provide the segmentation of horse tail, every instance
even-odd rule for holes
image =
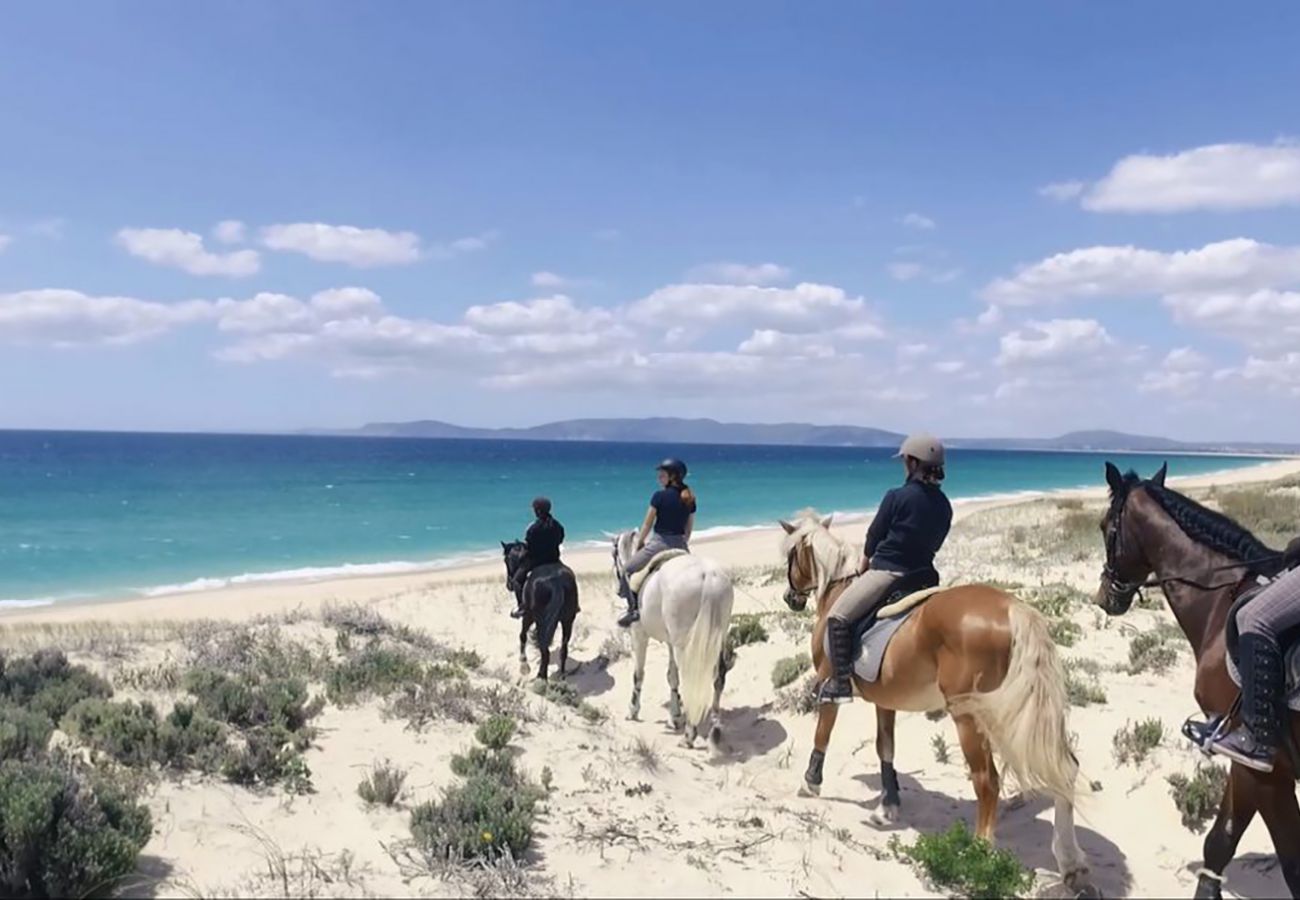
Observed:
[[[1014,599],[1008,607],[1011,651],[1007,672],[1000,685],[990,692],[976,692],[952,699],[950,707],[954,715],[968,714],[973,717],[1002,763],[1026,792],[1041,792],[1073,805],[1079,763],[1070,748],[1066,724],[1068,701],[1064,671],[1043,615]]]
[[[571,593],[576,596],[576,580],[571,570],[565,567],[539,580],[532,586],[538,594],[544,588],[546,601],[537,619],[535,634],[536,646],[540,649],[550,648],[557,627]],[[540,598],[535,597],[534,602]]]
[[[731,582],[721,570],[709,563],[702,563],[698,573],[698,589],[700,593],[700,606],[695,619],[688,633],[684,648],[679,654],[680,688],[687,723],[697,726],[702,722],[712,703],[716,673],[729,627],[734,596]]]

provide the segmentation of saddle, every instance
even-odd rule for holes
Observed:
[[[899,578],[879,604],[854,625],[854,666],[856,677],[873,684],[878,678],[885,651],[893,636],[917,608],[930,597],[943,589],[938,586],[938,573],[931,568],[907,574]]]
[[[651,575],[667,562],[681,556],[688,555],[688,551],[681,549],[669,549],[656,554],[645,567],[628,577],[628,585],[632,593],[639,596],[642,588]]]

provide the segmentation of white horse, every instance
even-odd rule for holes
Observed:
[[[643,585],[640,594],[640,620],[631,626],[635,662],[633,691],[628,718],[635,721],[639,717],[648,641],[653,638],[668,645],[669,655],[670,717],[674,730],[684,730],[683,745],[691,748],[711,711],[713,721],[708,738],[714,746],[720,741],[720,697],[725,684],[727,665],[723,651],[729,627],[734,596],[732,582],[716,562],[692,554],[666,560]],[[614,537],[614,562],[616,575],[622,575],[624,563],[632,555],[636,531],[626,531]]]

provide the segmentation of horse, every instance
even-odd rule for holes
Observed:
[[[522,602],[524,611],[521,621],[519,662],[521,675],[526,675],[529,670],[526,647],[529,630],[536,623],[536,642],[540,655],[540,664],[537,679],[545,681],[548,676],[551,643],[558,623],[562,629],[559,665],[559,677],[567,676],[568,652],[574,621],[579,610],[577,582],[573,572],[561,562],[539,565],[533,570],[523,588]],[[506,579],[507,589],[514,593],[514,578],[526,554],[526,545],[521,542],[501,542],[507,574]]]
[[[1166,487],[1167,464],[1146,482],[1132,471],[1124,475],[1111,462],[1106,462],[1106,476],[1110,492],[1110,506],[1101,523],[1106,556],[1095,603],[1111,617],[1127,613],[1140,588],[1161,586],[1176,620],[1192,646],[1196,661],[1195,700],[1205,714],[1229,714],[1239,693],[1227,669],[1227,629],[1229,612],[1240,591],[1257,575],[1273,575],[1281,568],[1283,555],[1260,542],[1240,524]],[[1295,792],[1296,770],[1284,751],[1278,755],[1273,772],[1267,774],[1233,763],[1216,819],[1205,839],[1195,898],[1221,898],[1224,869],[1234,856],[1238,842],[1257,812],[1263,816],[1278,855],[1279,865],[1292,896],[1300,897],[1300,811]],[[1291,712],[1289,722],[1293,740],[1300,746],[1300,714]]]
[[[893,760],[896,711],[930,711],[946,708],[955,722],[978,801],[976,835],[993,842],[1000,786],[995,753],[1025,791],[1046,793],[1056,801],[1052,850],[1065,886],[1078,895],[1092,891],[1087,860],[1076,839],[1074,816],[1078,763],[1070,748],[1066,722],[1068,702],[1063,669],[1042,615],[1005,592],[985,585],[967,585],[939,590],[915,610],[889,641],[876,683],[853,678],[856,694],[876,705],[879,756],[882,773],[884,819],[898,820],[901,803]],[[816,594],[817,612],[811,643],[813,665],[820,679],[831,677],[831,663],[824,649],[828,613],[837,598],[857,574],[858,553],[829,530],[831,516],[821,520],[813,510],[805,510],[794,523],[782,521],[788,586],[783,599],[793,611],[804,611],[810,594]],[[820,705],[814,743],[801,794],[820,796],[826,750],[840,706]]]
[[[692,748],[709,715],[713,721],[707,739],[716,748],[721,740],[720,702],[728,666],[725,647],[734,599],[734,587],[723,569],[714,561],[694,555],[685,555],[667,560],[645,581],[640,592],[640,619],[631,626],[634,660],[633,690],[627,719],[634,721],[639,717],[648,643],[651,638],[666,644],[669,652],[670,721],[674,731],[684,731],[682,746]],[[636,531],[627,531],[613,537],[614,574],[623,577],[625,560],[632,556]]]

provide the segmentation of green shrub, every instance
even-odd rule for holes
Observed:
[[[178,770],[194,768],[210,774],[218,769],[226,751],[226,739],[222,725],[198,712],[194,703],[177,703],[171,712],[158,728],[157,757],[160,764]]]
[[[477,776],[485,776],[510,780],[514,776],[515,764],[511,757],[503,752],[476,746],[468,749],[464,753],[453,755],[450,765],[452,772],[461,778],[471,778]]]
[[[937,734],[932,737],[931,744],[935,754],[936,761],[941,764],[947,764],[950,760],[950,751],[944,736]]]
[[[1266,543],[1277,546],[1283,546],[1300,532],[1300,497],[1262,487],[1253,487],[1223,492],[1218,497],[1219,506],[1225,513],[1253,532]]]
[[[367,804],[374,805],[395,806],[402,793],[407,775],[406,771],[395,766],[390,762],[374,763],[371,772],[358,784],[357,793]]]
[[[1049,635],[1056,644],[1063,647],[1073,647],[1082,634],[1082,628],[1072,620],[1063,618],[1049,621],[1048,626]]]
[[[804,652],[794,656],[781,659],[774,664],[771,677],[773,686],[778,689],[782,688],[794,682],[811,667],[812,663],[810,656]]]
[[[246,786],[282,784],[287,792],[297,794],[310,793],[312,789],[310,770],[296,746],[283,740],[283,734],[270,730],[258,730],[246,733],[244,745],[228,748],[220,766],[221,775],[233,783]]]
[[[751,614],[742,614],[735,616],[727,637],[727,645],[733,650],[743,646],[767,641],[769,637],[768,633],[758,615]]]
[[[538,803],[543,799],[543,791],[510,767],[496,774],[474,773],[463,784],[447,789],[440,801],[431,801],[414,808],[410,826],[416,846],[432,861],[443,863],[449,860],[496,859],[508,853],[517,860],[531,845]]]
[[[133,794],[102,779],[96,780],[76,772],[66,765],[47,761],[6,761],[0,764],[0,897],[18,898],[84,897],[109,893],[114,883],[134,870],[139,852],[152,834],[150,815]]]
[[[62,727],[69,734],[88,746],[106,754],[124,765],[135,767],[149,767],[158,756],[158,738],[159,720],[155,708],[149,703],[137,704],[131,701],[114,702],[98,698],[88,698],[75,705],[63,719]]]
[[[1025,896],[1034,883],[1034,875],[1008,850],[995,848],[987,842],[974,836],[964,822],[958,821],[945,832],[920,835],[913,844],[907,845],[895,838],[891,839],[890,846],[896,854],[917,866],[934,886],[962,897],[977,898],[1008,898]]]
[[[7,703],[0,703],[0,760],[15,759],[27,759],[42,753],[46,748],[53,726],[45,716]]]
[[[1113,754],[1118,764],[1123,765],[1129,762],[1142,763],[1149,753],[1161,744],[1164,736],[1163,724],[1159,718],[1149,718],[1137,723],[1128,723],[1113,735]]]
[[[304,682],[297,678],[271,678],[264,681],[248,675],[232,676],[210,669],[195,669],[186,675],[185,689],[196,698],[198,710],[209,718],[243,729],[270,727],[295,732],[303,730],[309,720],[320,712],[321,702],[308,704],[308,692]]]
[[[31,656],[0,660],[0,699],[44,716],[51,724],[58,723],[74,705],[85,699],[95,697],[106,698],[112,696],[112,689],[108,682],[81,666],[71,665],[61,650],[45,649],[37,652]]]
[[[1071,659],[1064,663],[1066,688],[1069,701],[1073,706],[1084,706],[1107,703],[1108,697],[1098,678],[1098,668],[1095,664],[1089,665],[1090,661],[1083,661]]]
[[[550,701],[560,705],[574,708],[584,720],[594,724],[603,721],[606,717],[606,713],[602,710],[581,699],[576,690],[566,682],[551,681],[533,683],[533,691]]]
[[[1207,822],[1216,815],[1228,782],[1228,770],[1211,763],[1198,763],[1191,778],[1179,772],[1167,778],[1175,805],[1181,815],[1181,821],[1188,830],[1198,833],[1204,830]]]
[[[1157,630],[1136,634],[1130,642],[1128,670],[1130,674],[1138,674],[1143,672],[1164,673],[1178,660],[1178,647],[1170,641],[1167,631]]]
[[[371,645],[334,666],[326,677],[326,691],[330,701],[340,705],[352,704],[368,696],[387,696],[407,685],[421,683],[426,672],[420,661],[405,650]]]
[[[494,715],[480,724],[475,733],[476,739],[487,748],[495,750],[502,750],[508,745],[515,732],[515,723],[513,719],[502,715]]]
[[[1066,618],[1076,607],[1086,604],[1086,596],[1074,587],[1063,584],[1051,584],[1032,589],[1029,593],[1028,604],[1050,619]]]

